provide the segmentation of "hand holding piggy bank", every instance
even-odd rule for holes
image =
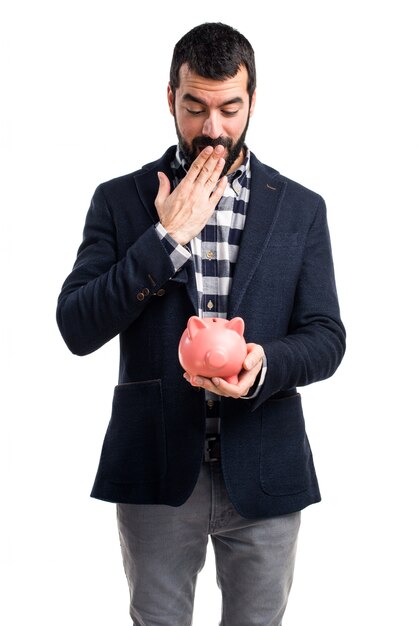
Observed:
[[[180,340],[178,353],[180,362],[185,371],[192,376],[200,375],[209,378],[216,376],[220,377],[232,384],[238,384],[238,375],[242,368],[243,363],[247,355],[247,349],[244,337],[244,322],[242,318],[236,317],[230,320],[219,318],[200,318],[192,315],[189,319],[186,329]]]

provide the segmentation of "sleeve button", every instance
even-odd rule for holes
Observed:
[[[143,292],[141,290],[136,296],[137,300],[141,301],[144,300],[145,296]]]
[[[159,289],[156,294],[158,296],[163,296],[165,294],[165,290],[163,289]]]

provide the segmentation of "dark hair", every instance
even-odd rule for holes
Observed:
[[[180,83],[179,72],[182,65],[187,64],[190,70],[205,78],[217,80],[223,80],[234,77],[242,64],[246,67],[248,74],[247,90],[251,99],[256,86],[256,74],[254,54],[253,48],[246,38],[234,28],[221,23],[205,23],[194,28],[183,36],[175,46],[170,71],[170,85],[174,94]]]

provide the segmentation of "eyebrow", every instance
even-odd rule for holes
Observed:
[[[185,93],[182,98],[183,101],[189,101],[194,102],[200,104],[204,106],[208,106],[207,105],[205,101],[201,99],[196,97],[189,93]],[[224,102],[219,106],[222,107],[233,104],[243,104],[244,102],[242,98],[240,97],[236,97]]]

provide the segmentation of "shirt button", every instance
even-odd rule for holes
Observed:
[[[210,311],[211,310],[214,308],[214,305],[212,301],[210,300],[207,305],[207,307]]]
[[[209,250],[208,252],[207,250],[206,257],[210,260],[211,260],[215,258],[215,253],[213,251]]]
[[[214,400],[211,400],[211,399],[207,401],[207,405],[209,409],[212,409],[214,405]]]

